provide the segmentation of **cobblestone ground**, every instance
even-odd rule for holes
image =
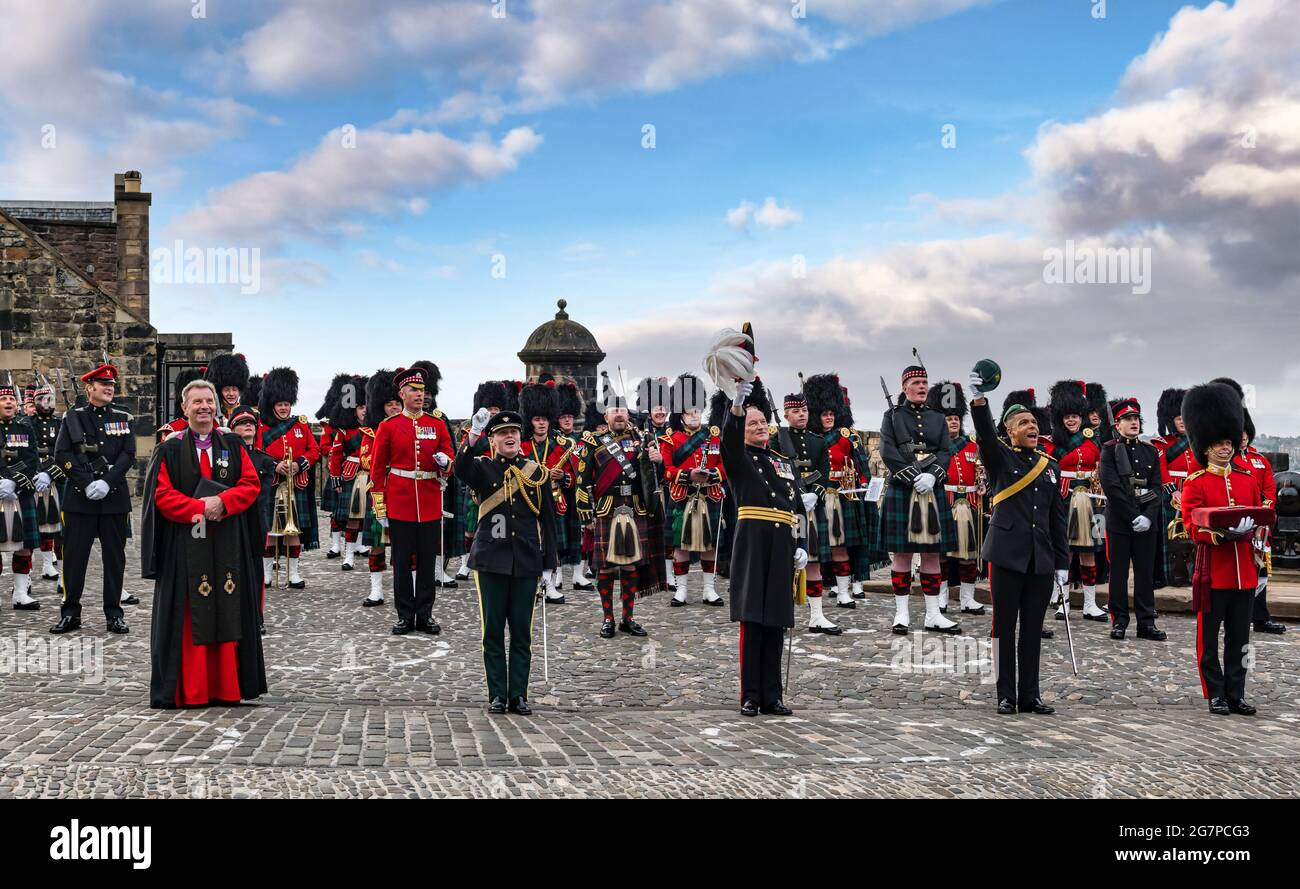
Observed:
[[[743,719],[737,711],[736,629],[723,610],[699,605],[699,575],[692,572],[692,606],[670,609],[666,593],[641,600],[636,613],[651,637],[598,639],[600,612],[595,594],[564,590],[569,603],[547,609],[549,679],[543,675],[541,611],[535,622],[534,718],[486,716],[477,602],[471,585],[440,591],[435,613],[443,635],[391,637],[392,606],[361,608],[368,573],[344,571],[318,551],[303,559],[307,590],[270,593],[265,644],[271,692],[254,705],[160,712],[147,708],[150,584],[140,580],[134,549],[128,563],[128,587],[144,601],[127,612],[131,635],[106,638],[94,595],[87,597],[83,631],[60,640],[46,632],[58,615],[54,583],[36,581],[41,612],[0,611],[0,796],[686,796],[1191,797],[1300,795],[1300,632],[1256,639],[1248,690],[1260,716],[1216,718],[1206,712],[1194,667],[1195,621],[1184,614],[1164,616],[1168,642],[1110,641],[1105,625],[1078,620],[1074,628],[1080,675],[1071,675],[1062,623],[1049,621],[1058,638],[1043,643],[1043,691],[1057,715],[1000,717],[994,714],[988,616],[962,616],[962,637],[896,637],[889,633],[893,601],[875,594],[852,610],[828,609],[847,631],[841,638],[797,634],[788,697],[796,717]]]

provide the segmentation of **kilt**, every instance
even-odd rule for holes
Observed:
[[[311,485],[305,488],[298,488],[295,484],[294,495],[295,518],[301,532],[299,538],[303,550],[319,549],[317,511],[315,503],[314,491]]]
[[[939,521],[940,538],[937,543],[924,545],[908,542],[909,509],[912,491],[910,487],[890,481],[887,485],[880,518],[880,549],[889,553],[930,552],[945,553],[957,550],[958,542],[950,505],[941,487],[934,498]]]
[[[593,518],[593,550],[590,563],[592,568],[597,571],[608,570],[618,570],[621,566],[608,564],[605,558],[609,548],[611,527],[620,506],[625,505],[631,508],[638,548],[642,557],[635,564],[640,564],[648,560],[654,551],[650,546],[648,516],[637,511],[634,505],[640,499],[634,495],[630,497],[624,496],[613,496],[609,513],[602,517],[598,516]]]
[[[875,504],[859,500],[840,498],[844,523],[845,546],[851,549],[860,548],[873,549],[877,546],[878,528],[878,514]],[[824,501],[820,501],[816,510],[817,530],[817,537],[819,548],[817,559],[822,562],[832,562],[828,519]]]
[[[350,517],[350,507],[356,479],[344,480],[340,491],[336,494],[333,490],[332,484],[327,481],[325,488],[326,492],[322,499],[322,511],[329,512],[333,520],[342,526],[346,526]],[[332,503],[332,509],[326,506],[327,497]]]
[[[447,478],[447,483],[443,491],[444,511],[453,513],[453,519],[444,519],[442,525],[443,529],[442,552],[446,559],[465,555],[468,551],[468,546],[461,524],[462,507],[461,502],[461,490],[466,487],[453,476]]]
[[[362,524],[362,542],[364,546],[382,548],[390,545],[388,533],[378,522],[373,511],[373,504],[369,495],[367,495],[365,517]]]
[[[36,506],[38,529],[41,536],[53,536],[61,533],[62,529],[61,511],[63,499],[63,490],[61,485],[52,483],[43,494],[34,494],[34,502]]]
[[[319,506],[321,512],[330,515],[334,520],[339,520],[338,511],[338,503],[341,498],[334,490],[329,477],[326,475]],[[350,490],[351,482],[344,481],[344,491]]]
[[[682,547],[682,535],[686,504],[689,502],[689,498],[680,502],[673,501],[669,497],[667,501],[670,505],[669,521],[665,522],[665,551],[669,553],[673,550]],[[711,548],[716,550],[719,539],[722,502],[706,499],[706,504],[710,534],[713,544]]]
[[[0,552],[14,552],[25,549],[30,550],[39,549],[40,540],[34,495],[27,493],[20,493],[16,501],[7,501],[0,505],[0,523],[3,527],[4,540],[0,542]],[[20,534],[15,538],[13,533],[15,518],[21,521]]]

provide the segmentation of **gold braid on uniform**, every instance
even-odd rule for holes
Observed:
[[[539,516],[541,511],[541,486],[549,480],[549,472],[542,470],[541,465],[534,462],[533,465],[538,471],[534,473],[534,477],[530,478],[517,466],[512,465],[507,468],[506,475],[506,484],[511,486],[520,493],[526,505],[535,516]]]

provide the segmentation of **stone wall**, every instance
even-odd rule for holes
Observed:
[[[114,222],[57,221],[30,218],[11,211],[12,216],[22,222],[59,253],[71,265],[111,293],[117,293],[118,256],[117,226]]]

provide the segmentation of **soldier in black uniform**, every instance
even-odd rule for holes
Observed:
[[[1141,409],[1136,399],[1126,398],[1110,404],[1120,438],[1107,441],[1102,448],[1099,470],[1101,484],[1107,499],[1106,520],[1110,564],[1109,609],[1112,620],[1111,638],[1123,640],[1129,622],[1128,589],[1130,565],[1133,573],[1133,595],[1137,616],[1139,638],[1163,642],[1168,635],[1155,624],[1154,572],[1157,553],[1157,535],[1164,531],[1160,523],[1162,480],[1157,448],[1138,439],[1141,428]],[[1117,458],[1118,447],[1123,447],[1127,455],[1127,468]]]
[[[43,376],[33,392],[34,412],[28,419],[34,429],[40,471],[48,475],[52,482],[36,495],[36,510],[42,560],[41,580],[59,580],[58,563],[62,558],[63,548],[61,506],[63,501],[66,476],[55,459],[55,447],[62,420],[55,412],[55,398],[53,389]]]
[[[19,403],[17,390],[11,376],[0,387],[0,553],[10,555],[10,570],[14,577],[12,602],[15,610],[38,610],[40,606],[30,595],[32,554],[39,544],[34,493],[47,489],[51,482],[50,475],[40,472],[35,433]]]
[[[493,416],[483,407],[473,416],[470,433],[457,451],[454,468],[457,478],[474,492],[479,501],[478,523],[469,558],[479,596],[483,631],[482,643],[491,714],[510,712],[530,716],[527,692],[531,660],[531,632],[535,594],[542,572],[558,567],[555,509],[550,474],[544,466],[520,453],[522,416],[514,411],[502,411]],[[475,457],[474,444],[485,434],[491,438],[493,453]],[[508,659],[504,636],[507,622],[511,631]]]
[[[1026,712],[1047,715],[1055,710],[1042,701],[1039,690],[1039,667],[1043,620],[1055,582],[1063,588],[1068,581],[1070,553],[1067,541],[1067,510],[1059,491],[1060,479],[1053,459],[1038,449],[1038,424],[1030,407],[1010,404],[1002,417],[1009,443],[999,440],[979,373],[972,370],[969,380],[972,416],[981,460],[985,468],[992,513],[982,552],[989,566],[993,608],[993,631],[999,715]],[[1016,637],[1017,621],[1021,625],[1018,644]]]
[[[793,712],[782,701],[781,649],[785,631],[794,625],[794,572],[807,566],[806,532],[797,517],[805,511],[800,478],[793,460],[769,448],[771,409],[760,381],[741,382],[721,432],[721,455],[737,508],[730,577],[731,620],[740,622],[741,715],[753,717],[759,713],[788,716]]]
[[[812,503],[812,508],[805,511],[808,522],[808,548],[810,552],[806,587],[809,609],[808,632],[840,636],[842,629],[824,616],[823,610],[824,584],[821,569],[822,562],[832,563],[831,546],[813,532],[827,526],[823,499],[830,474],[829,454],[825,435],[812,432],[809,427],[810,416],[807,398],[803,392],[786,394],[783,404],[783,413],[788,425],[776,429],[776,450],[791,457],[799,474],[805,504]]]
[[[112,407],[118,373],[112,365],[106,363],[81,376],[90,404],[67,412],[56,444],[55,458],[68,477],[64,507],[65,562],[63,572],[61,617],[50,632],[65,633],[81,627],[81,598],[91,546],[97,537],[100,543],[103,571],[103,603],[109,632],[121,634],[129,632],[121,605],[127,531],[132,504],[125,476],[135,463],[136,447],[131,415]]]

